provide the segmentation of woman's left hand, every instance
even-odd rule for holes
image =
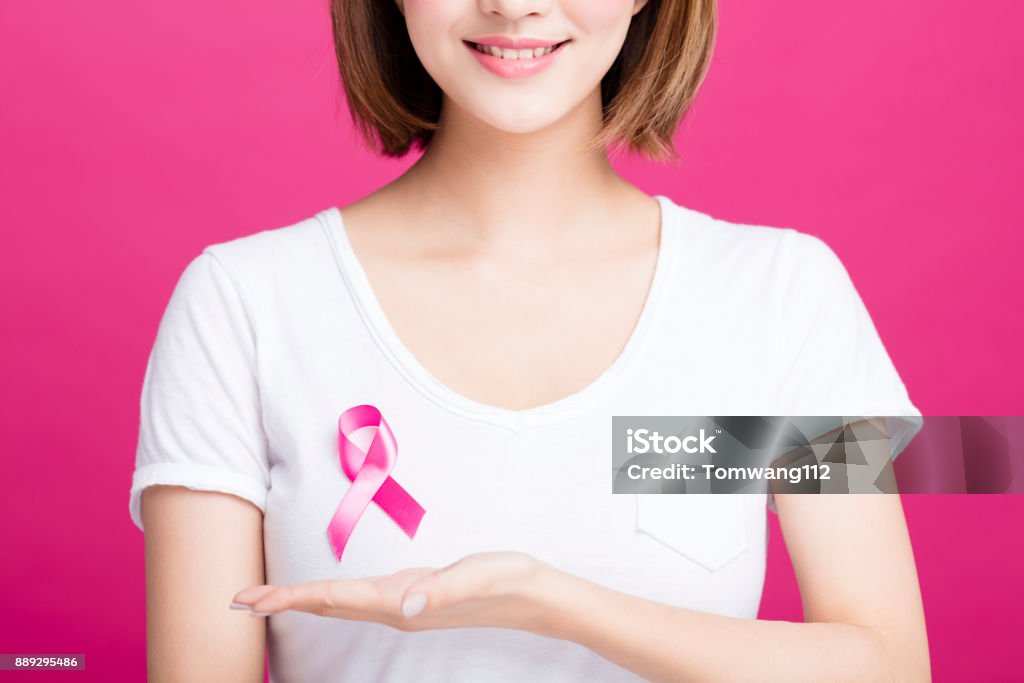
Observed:
[[[237,609],[251,609],[254,616],[264,616],[287,610],[305,611],[320,616],[382,623],[406,631],[466,627],[500,627],[537,631],[546,612],[541,598],[548,594],[541,585],[556,569],[524,552],[477,552],[442,568],[421,567],[405,569],[390,575],[353,579],[330,579],[283,586],[266,585],[249,587],[236,594],[231,607]]]

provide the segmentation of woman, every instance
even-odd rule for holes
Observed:
[[[714,42],[713,0],[445,0],[335,0],[333,8],[340,67],[354,118],[383,154],[401,156],[417,145],[425,153],[402,177],[342,210],[329,209],[296,224],[209,246],[184,270],[165,313],[146,372],[131,513],[146,537],[150,680],[260,680],[267,645],[273,681],[550,681],[928,680],[928,654],[915,569],[898,496],[776,496],[774,500],[802,592],[807,624],[756,620],[764,576],[766,496],[611,495],[608,479],[608,429],[612,415],[918,415],[841,262],[823,241],[792,229],[726,223],[641,191],[614,173],[605,150],[621,144],[655,159],[672,158],[671,135],[702,81]],[[397,512],[379,498],[355,501],[360,462],[385,457],[404,506]],[[920,425],[908,418],[888,433],[895,455]]]

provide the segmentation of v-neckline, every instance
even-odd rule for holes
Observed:
[[[343,280],[371,336],[401,375],[414,387],[436,404],[464,417],[489,423],[515,431],[562,420],[578,414],[607,394],[622,377],[627,367],[635,360],[660,307],[659,302],[675,256],[679,230],[677,206],[665,195],[653,195],[660,207],[659,245],[654,272],[641,312],[623,348],[610,365],[584,387],[564,397],[531,408],[513,409],[484,403],[453,390],[422,365],[393,328],[376,295],[364,269],[349,240],[340,208],[334,206],[320,213],[321,222]]]

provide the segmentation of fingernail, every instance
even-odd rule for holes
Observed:
[[[252,611],[248,614],[253,617],[263,617],[268,616],[272,614],[272,612],[264,612]]]
[[[427,599],[425,594],[417,593],[407,598],[402,604],[402,612],[405,617],[408,618],[412,617],[422,612],[426,604]]]
[[[251,606],[247,604],[232,601],[229,606],[230,609],[241,610],[250,610]]]

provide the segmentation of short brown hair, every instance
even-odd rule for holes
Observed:
[[[717,19],[716,0],[650,0],[632,19],[622,50],[601,82],[604,124],[601,133],[591,141],[591,148],[621,144],[651,159],[663,161],[680,158],[672,142],[672,135],[687,112],[707,72],[714,47]],[[330,0],[338,64],[353,120],[368,143],[384,156],[403,157],[413,145],[425,150],[438,124],[442,98],[441,90],[425,70],[411,44],[402,14],[392,0]]]

